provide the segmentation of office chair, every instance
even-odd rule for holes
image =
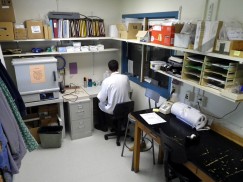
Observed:
[[[122,131],[122,127],[126,122],[128,118],[128,114],[134,110],[134,101],[127,101],[129,102],[120,103],[116,104],[115,109],[114,107],[113,115],[109,115],[111,116],[111,119],[115,125],[115,131],[111,133],[107,134],[104,135],[105,140],[108,140],[110,136],[116,136],[116,142],[117,146],[120,146],[120,137],[125,135],[125,131]]]
[[[180,182],[201,182],[201,179],[196,176],[196,175],[183,165],[183,163],[187,162],[187,159],[186,150],[183,142],[178,140],[178,139],[170,137],[163,132],[161,128],[160,129],[160,137],[162,142],[163,140],[164,150],[164,157],[163,161],[164,165],[164,170],[166,182],[170,182],[172,180],[176,178],[179,178]]]

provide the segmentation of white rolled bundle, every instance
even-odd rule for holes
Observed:
[[[197,130],[205,126],[207,122],[207,120],[206,116],[199,111],[192,107],[180,102],[175,102],[177,103],[174,103],[171,109],[171,113],[175,115],[180,119],[182,120],[194,128],[198,129]]]
[[[109,37],[117,38],[118,36],[118,31],[116,25],[110,25],[109,28]]]

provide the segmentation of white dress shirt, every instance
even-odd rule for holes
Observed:
[[[97,97],[99,100],[99,108],[103,111],[107,113],[112,114],[116,104],[119,103],[130,101],[129,94],[131,90],[129,78],[125,75],[123,75],[118,72],[113,72],[110,76],[103,80],[101,88],[101,90],[98,94]]]

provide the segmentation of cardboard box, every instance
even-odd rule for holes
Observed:
[[[168,26],[156,25],[152,27],[151,32],[151,42],[156,44],[160,44],[168,46],[173,46],[174,42],[175,26]]]
[[[1,0],[0,3],[0,22],[15,22],[15,17],[14,10],[12,2],[12,0],[9,0],[5,1]]]
[[[230,51],[232,56],[238,57],[240,56],[238,51],[243,51],[243,40],[234,40],[230,41],[222,40],[217,40],[215,46],[214,52],[227,55],[230,55]]]
[[[27,29],[27,35],[28,39],[44,39],[43,27],[43,23],[42,21],[28,20],[24,22],[26,23],[25,24]]]
[[[41,124],[41,126],[47,126],[54,125],[58,125],[57,121],[57,117],[49,117],[51,118],[42,119],[40,120]]]
[[[43,26],[44,39],[49,39],[48,30],[48,26],[47,25],[43,25]]]
[[[34,127],[36,128],[29,128],[29,130],[31,134],[35,139],[37,142],[38,143],[40,144],[40,138],[38,132],[39,127]]]
[[[117,24],[118,33],[118,37],[124,39],[136,39],[136,34],[137,36],[138,31],[142,29],[142,24],[140,23],[129,23],[128,25],[128,29],[125,24]]]
[[[141,42],[150,42],[150,35],[149,31],[138,31],[138,33],[136,35],[138,41]]]
[[[49,25],[48,28],[48,39],[50,39],[54,38],[53,35],[52,29]]]
[[[20,28],[16,29],[15,27],[14,32],[15,41],[16,40],[23,40],[27,39],[27,30],[24,28]]]
[[[195,29],[196,25],[192,24],[179,24],[175,24],[175,28],[174,45],[176,47],[189,48],[190,45],[193,44],[195,37],[195,31],[192,31]],[[187,27],[185,29],[184,25]]]
[[[156,25],[152,27],[151,32],[151,42],[157,44],[162,44],[162,26],[160,25]]]
[[[236,57],[243,58],[243,51],[231,50],[230,51],[230,56]]]
[[[12,24],[12,22],[0,22],[0,40],[14,40],[13,22]]]
[[[200,51],[203,52],[213,52],[214,46],[215,48],[215,43],[218,36],[223,23],[222,21],[198,21],[197,26],[195,39],[194,46],[194,50]]]
[[[222,54],[229,55],[231,47],[231,41],[221,40],[216,40],[216,42],[214,52]]]

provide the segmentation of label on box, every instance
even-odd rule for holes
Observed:
[[[31,26],[31,32],[34,33],[41,33],[41,31],[40,26]]]
[[[239,58],[240,54],[240,51],[234,51],[234,56],[238,56]]]
[[[153,26],[153,30],[157,31],[161,31],[162,30],[162,26]]]

